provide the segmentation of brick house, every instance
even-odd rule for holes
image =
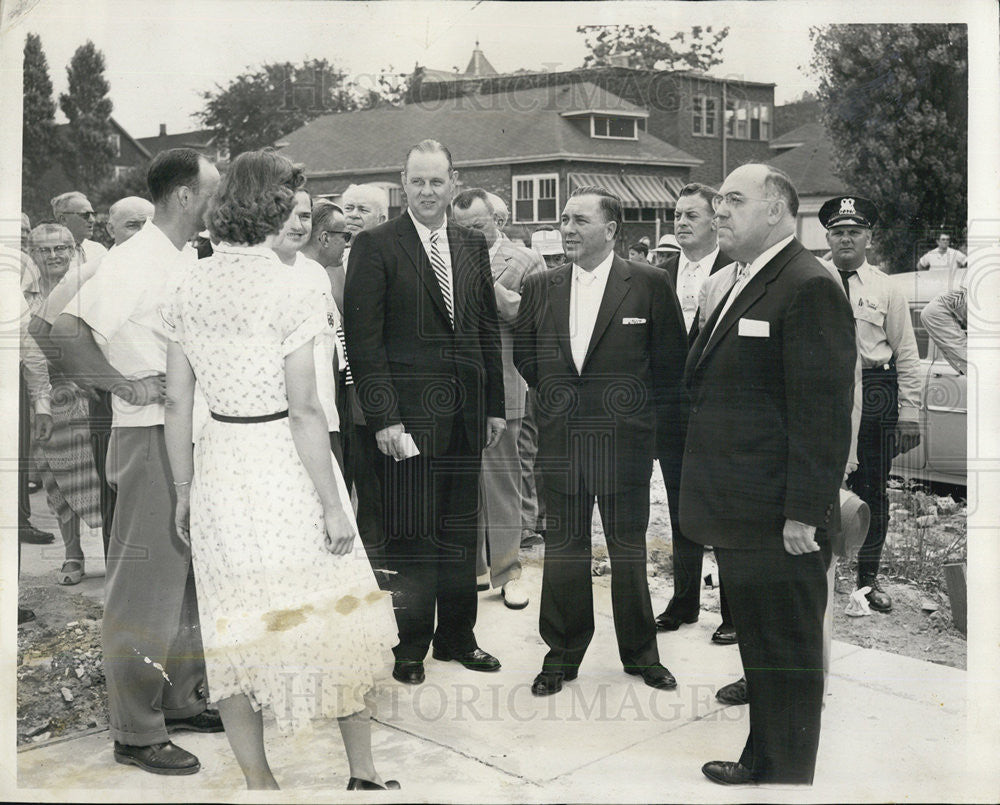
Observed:
[[[672,229],[672,210],[678,191],[703,161],[650,132],[651,111],[590,82],[572,82],[479,95],[462,94],[393,107],[327,115],[311,121],[278,143],[286,157],[305,165],[311,193],[337,199],[351,182],[376,182],[386,187],[390,197],[390,215],[397,215],[404,206],[400,177],[401,162],[410,145],[431,136],[450,147],[461,186],[482,186],[507,200],[511,209],[510,234],[524,239],[541,224],[556,225],[566,198],[575,187],[593,183],[616,191],[626,204],[625,244],[645,235],[655,242],[660,233]]]

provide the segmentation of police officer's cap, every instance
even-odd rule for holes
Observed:
[[[846,195],[832,198],[825,202],[819,210],[818,217],[821,224],[828,229],[834,226],[855,224],[866,228],[873,228],[878,219],[878,209],[871,200],[858,196],[850,196]]]

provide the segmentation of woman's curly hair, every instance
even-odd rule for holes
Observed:
[[[206,215],[207,227],[213,240],[237,244],[254,245],[261,243],[270,235],[278,233],[293,210],[295,193],[305,185],[305,178],[302,166],[295,165],[287,158],[270,149],[242,153],[233,160]]]

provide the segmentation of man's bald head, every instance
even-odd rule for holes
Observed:
[[[345,217],[347,230],[354,234],[360,231],[370,229],[387,220],[388,215],[389,199],[388,194],[384,188],[375,184],[355,184],[348,187],[341,199],[341,205]]]
[[[121,245],[140,230],[148,219],[154,214],[154,207],[151,201],[136,196],[130,196],[117,201],[110,207],[107,228],[108,232],[114,241],[115,245]]]
[[[751,163],[738,167],[727,176],[713,204],[718,225],[718,241],[723,250],[737,261],[751,262],[771,246],[794,234],[798,203],[797,193],[786,173],[765,164]]]
[[[509,209],[505,201],[499,196],[488,191],[486,194],[493,212],[498,228],[502,229],[506,224],[510,216]]]

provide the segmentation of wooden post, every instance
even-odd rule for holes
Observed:
[[[966,563],[954,563],[944,565],[945,577],[954,624],[963,634],[967,634],[967,590]]]

